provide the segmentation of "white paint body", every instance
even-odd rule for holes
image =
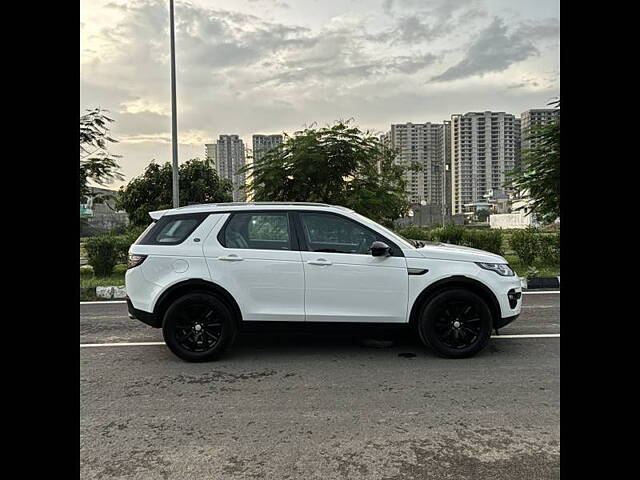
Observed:
[[[225,289],[236,300],[245,321],[365,322],[384,323],[407,323],[414,303],[422,291],[435,282],[454,276],[463,276],[478,281],[490,290],[498,301],[502,319],[520,314],[521,298],[514,309],[510,307],[507,292],[512,289],[521,293],[521,283],[517,276],[505,277],[480,267],[474,262],[507,263],[503,257],[488,252],[459,246],[440,244],[416,248],[389,230],[343,207],[315,204],[247,204],[198,205],[151,213],[155,220],[164,215],[201,212],[210,212],[209,216],[179,245],[132,245],[128,253],[148,256],[142,264],[126,271],[126,292],[135,309],[152,313],[160,296],[172,286],[187,280],[198,279],[213,283]],[[265,211],[295,211],[330,212],[353,220],[389,239],[401,248],[404,256],[375,257],[369,254],[330,253],[293,250],[271,250],[224,248],[216,238],[232,212]],[[429,269],[424,275],[408,275],[408,268]]]

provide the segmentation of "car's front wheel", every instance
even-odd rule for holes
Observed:
[[[423,306],[418,322],[418,330],[422,342],[443,357],[457,358],[468,357],[477,353],[485,347],[489,340],[492,328],[492,319],[490,310],[484,300],[474,293],[463,289],[453,289],[439,293]]]
[[[201,362],[215,359],[233,342],[237,329],[235,320],[232,313],[225,303],[213,295],[202,292],[187,294],[175,300],[166,311],[163,322],[163,334],[166,344],[173,353],[184,360],[192,362]]]

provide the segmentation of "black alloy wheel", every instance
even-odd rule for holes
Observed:
[[[192,293],[179,298],[173,302],[166,312],[163,324],[163,333],[165,341],[174,354],[187,361],[203,361],[212,360],[231,344],[236,334],[236,324],[230,310],[225,303],[213,295],[206,293]]]
[[[481,319],[473,303],[466,301],[454,301],[440,306],[438,310],[435,314],[435,323],[434,328],[439,340],[445,345],[451,348],[459,349],[471,346],[480,339],[481,329]]]
[[[456,289],[445,291],[437,295],[426,304],[419,319],[419,333],[423,342],[441,356],[458,358],[471,356],[483,349],[489,340],[492,327],[492,319],[490,310],[484,301],[478,295],[466,290]]]
[[[214,348],[220,339],[222,332],[222,323],[216,314],[216,309],[206,302],[198,303],[194,302],[183,306],[177,313],[178,317],[174,325],[176,332],[176,340],[180,346],[189,351],[194,352],[205,352]]]

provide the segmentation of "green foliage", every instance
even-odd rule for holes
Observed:
[[[89,265],[83,265],[81,266],[80,267],[80,275],[83,276],[93,276],[94,274],[93,267],[92,267]]]
[[[456,225],[447,225],[447,226],[435,229],[431,233],[433,241],[458,245],[464,245],[465,229],[464,227]]]
[[[80,293],[81,300],[97,300],[95,293],[95,287],[100,286],[121,286],[125,284],[124,273],[115,274],[105,277],[91,276],[80,276]]]
[[[476,214],[477,219],[481,222],[485,222],[490,215],[491,214],[489,210],[485,209],[480,209]]]
[[[103,277],[111,275],[113,273],[122,273],[126,268],[126,264],[128,260],[128,250],[132,243],[136,240],[140,233],[140,228],[134,228],[127,233],[120,235],[108,234],[91,237],[86,241],[84,246],[87,253],[88,262],[97,277]],[[88,270],[84,274],[89,275]],[[82,267],[81,274],[83,274]]]
[[[112,228],[108,233],[111,235],[121,236],[125,236],[129,240],[129,244],[132,244],[142,233],[149,225],[136,225],[130,224],[128,225],[122,225]],[[149,219],[148,224],[151,223],[151,219]]]
[[[127,212],[130,221],[133,226],[147,226],[150,222],[149,211],[172,208],[172,165],[167,161],[163,166],[152,162],[142,175],[130,181],[125,187],[121,187],[117,207]],[[231,182],[225,179],[220,179],[214,168],[206,161],[192,159],[179,166],[179,173],[180,205],[184,206],[190,203],[207,203],[230,202],[232,198],[231,193],[232,189]]]
[[[396,230],[396,233],[403,237],[407,239],[426,241],[434,241],[430,231],[416,226],[410,226],[400,229]]]
[[[540,276],[540,272],[538,268],[534,266],[529,266],[526,271],[525,276],[527,278],[533,278],[538,277]]]
[[[560,261],[560,233],[555,234],[546,234],[540,235],[539,242],[539,250],[538,255],[542,263],[546,265],[559,265]]]
[[[123,274],[125,273],[127,269],[127,265],[125,264],[116,264],[113,269],[113,274]]]
[[[88,262],[93,268],[95,275],[101,277],[107,276],[111,274],[113,269],[117,262],[119,245],[117,237],[109,235],[101,235],[89,238],[85,244],[85,248],[88,256]]]
[[[484,230],[470,229],[455,225],[447,225],[447,226],[430,230],[423,229],[415,226],[411,226],[397,231],[398,234],[406,238],[414,240],[431,241],[466,246],[502,255],[503,235],[501,230]]]
[[[80,132],[79,136],[80,144],[80,200],[81,204],[90,191],[87,185],[87,180],[92,180],[100,185],[104,185],[124,178],[119,171],[119,166],[116,159],[121,156],[110,154],[107,147],[108,143],[118,143],[115,139],[109,136],[109,124],[114,121],[105,114],[106,110],[95,108],[80,116]]]
[[[254,220],[247,225],[250,238],[258,238],[264,240],[271,240],[288,241],[289,236],[288,231],[288,221],[286,217],[276,216],[270,217],[258,217],[254,217]]]
[[[503,238],[501,230],[465,230],[463,237],[463,245],[501,255],[502,251]]]
[[[521,168],[511,172],[513,178],[507,183],[522,195],[531,199],[531,204],[527,207],[543,222],[552,222],[560,216],[560,120],[551,124],[534,126],[529,133],[528,138],[535,141],[535,146],[523,152]]]
[[[538,262],[531,266],[537,270],[536,275],[531,275],[532,272],[528,271],[530,267],[524,266],[519,258],[515,255],[506,254],[505,257],[512,269],[516,272],[519,277],[526,278],[531,278],[532,276],[547,277],[554,277],[560,275],[560,265],[543,265]]]
[[[404,173],[410,167],[394,162],[398,152],[384,145],[371,131],[364,132],[344,121],[339,121],[335,125],[322,128],[308,128],[291,136],[285,135],[284,143],[266,152],[262,159],[244,167],[241,171],[247,174],[256,201],[303,201],[329,203],[348,207],[374,220],[387,225],[407,212],[409,207],[405,191],[406,184]]]
[[[513,232],[510,239],[510,245],[513,251],[517,254],[524,266],[531,266],[540,252],[540,235],[537,229],[531,227],[526,229]]]

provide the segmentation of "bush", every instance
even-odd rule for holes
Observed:
[[[498,230],[488,230],[468,229],[464,227],[455,225],[448,225],[448,226],[437,228],[433,230],[428,230],[413,226],[402,229],[397,232],[402,236],[414,240],[433,241],[476,248],[498,254],[502,254],[502,241],[503,243],[502,231]]]
[[[114,266],[118,263],[118,250],[119,246],[117,237],[109,235],[100,235],[88,239],[85,245],[88,258],[88,263],[92,266],[96,276],[107,276],[111,274]]]
[[[539,271],[535,266],[531,266],[526,270],[525,277],[528,278],[533,278],[541,276]]]
[[[116,249],[116,257],[117,263],[122,263],[126,264],[128,260],[128,250],[131,245],[135,240],[135,237],[131,239],[131,236],[125,235],[115,237]]]
[[[120,274],[125,273],[127,269],[127,265],[125,264],[116,264],[113,269],[113,273],[116,274]]]
[[[474,248],[494,253],[502,256],[502,245],[503,241],[502,232],[499,230],[466,230],[463,235],[463,245]]]
[[[144,226],[138,226],[130,224],[128,225],[123,225],[117,226],[113,228],[109,231],[109,234],[119,236],[129,236],[129,237],[133,236],[134,240],[148,227]]]
[[[539,254],[541,262],[546,265],[558,265],[560,262],[560,234],[551,234],[553,235],[545,234],[540,235],[539,242],[540,243]]]
[[[141,233],[139,228],[127,234],[121,235],[101,235],[90,238],[85,244],[85,248],[87,252],[88,262],[91,265],[96,276],[102,277],[110,275],[117,264],[126,264],[128,260],[128,250],[131,245]]]
[[[463,245],[463,240],[465,232],[465,228],[461,226],[453,225],[447,225],[447,226],[435,229],[431,232],[434,240],[439,242],[452,244],[459,245]]]
[[[414,226],[410,226],[405,228],[397,230],[398,234],[405,238],[414,240],[431,241],[432,237],[431,231],[418,227]]]
[[[83,276],[90,276],[94,275],[93,267],[92,267],[89,265],[82,265],[84,266],[80,266],[80,275]]]
[[[530,227],[524,230],[520,230],[515,232],[511,235],[510,242],[511,247],[521,261],[526,266],[531,266],[540,254],[540,235],[536,229]]]

